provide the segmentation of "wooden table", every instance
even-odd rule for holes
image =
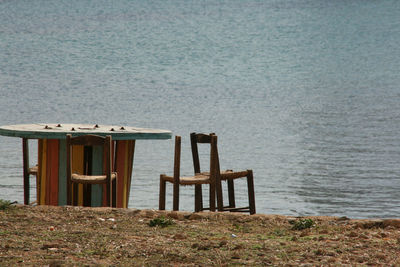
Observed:
[[[85,124],[25,124],[2,126],[0,128],[0,135],[16,137],[22,138],[23,156],[24,184],[24,203],[29,205],[29,158],[28,139],[38,139],[38,163],[37,186],[37,205],[66,205],[67,199],[66,158],[66,134],[70,134],[74,136],[92,134],[104,136],[111,135],[113,142],[113,168],[118,174],[118,196],[116,200],[116,207],[126,208],[128,205],[132,173],[135,144],[135,140],[146,139],[171,139],[171,132],[167,130],[151,129],[140,128],[125,126],[120,126]],[[102,151],[87,151],[83,146],[73,150],[74,156],[77,160],[73,164],[74,171],[82,172],[89,159],[91,167],[91,174],[101,174],[102,170]],[[93,185],[91,191],[90,206],[103,206],[103,191],[101,185]],[[83,205],[83,188],[80,186],[78,194],[78,204]]]

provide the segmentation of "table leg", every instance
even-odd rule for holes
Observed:
[[[25,205],[29,205],[30,194],[30,190],[29,169],[29,152],[28,139],[24,138],[22,139],[23,155],[23,172],[24,180],[23,178],[24,194],[24,203]]]

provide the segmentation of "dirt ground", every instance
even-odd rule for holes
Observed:
[[[231,266],[235,265],[264,266],[340,266],[344,265],[359,266],[400,266],[400,220],[351,220],[347,218],[327,217],[292,217],[272,215],[250,215],[231,213],[210,213],[166,212],[146,210],[98,208],[34,206],[11,206],[0,209],[0,266],[27,265],[41,266],[78,265],[159,266]]]

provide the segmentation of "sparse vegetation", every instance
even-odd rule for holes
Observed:
[[[232,213],[200,213],[100,208],[29,206],[13,206],[0,212],[0,266],[11,266],[21,265],[38,266],[56,265],[79,266],[91,265],[110,266],[227,266],[241,265],[258,266],[297,266],[301,263],[313,266],[347,266],[400,266],[400,220],[353,220],[331,217],[311,217],[299,219],[275,215],[247,215]],[[296,221],[302,230],[293,230]]]

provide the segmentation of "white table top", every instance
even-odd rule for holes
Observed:
[[[33,139],[66,139],[66,134],[70,134],[74,136],[90,134],[105,136],[106,135],[111,135],[113,140],[125,140],[148,139],[170,139],[172,133],[168,130],[141,128],[126,126],[87,124],[39,123],[35,124],[24,124],[0,126],[0,135]]]

